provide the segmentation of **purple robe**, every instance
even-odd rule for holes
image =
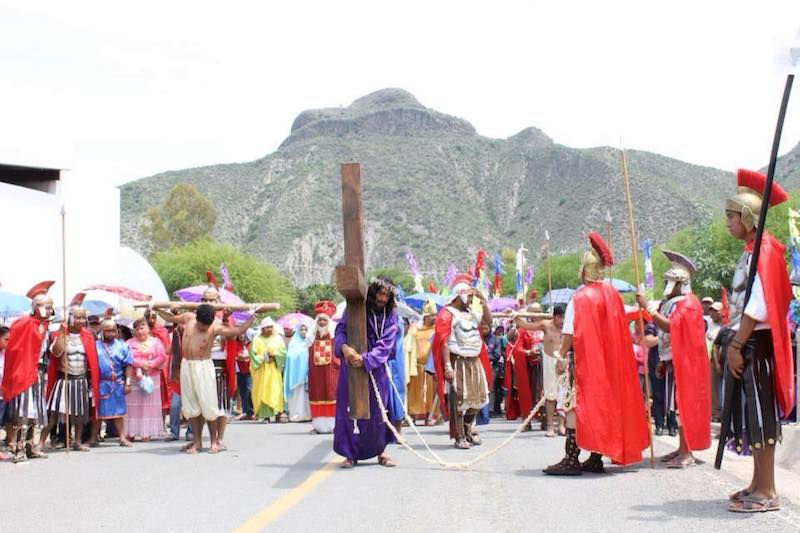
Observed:
[[[383,452],[387,444],[395,441],[393,433],[385,424],[371,383],[369,387],[370,419],[353,421],[349,417],[349,398],[346,361],[342,361],[337,389],[336,418],[334,432],[334,451],[343,457],[353,460],[363,460],[378,456]],[[395,354],[395,342],[398,330],[398,320],[395,312],[387,315],[383,324],[383,312],[376,317],[368,309],[367,314],[367,344],[368,351],[362,354],[365,369],[370,372],[374,377],[384,405],[390,406],[390,386],[384,363]],[[347,343],[347,310],[335,328],[335,355],[342,359],[341,346]],[[358,426],[359,433],[355,434],[355,425]]]

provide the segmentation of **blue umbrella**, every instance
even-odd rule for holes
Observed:
[[[541,301],[544,305],[559,304],[568,304],[576,290],[568,288],[562,288],[560,289],[555,289],[545,294]]]
[[[405,303],[417,312],[421,312],[426,301],[430,299],[436,304],[438,310],[447,305],[448,302],[446,298],[436,293],[423,292],[411,295],[405,296]]]
[[[636,292],[636,287],[624,280],[617,278],[607,278],[603,281],[610,283],[618,292],[623,293],[627,293]],[[582,285],[577,288],[579,289],[583,287]]]
[[[22,295],[0,290],[0,318],[7,318],[20,316],[29,313],[31,310],[31,300]]]

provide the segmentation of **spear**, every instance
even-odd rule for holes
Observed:
[[[549,231],[545,230],[546,250],[547,279],[548,285],[548,306],[552,309],[552,297],[553,299],[552,290],[551,265],[550,240],[550,236]]]
[[[62,358],[61,362],[64,366],[64,372],[62,392],[65,405],[65,446],[67,455],[70,449],[69,393],[68,371],[68,361],[66,358],[66,337],[65,339],[65,347],[62,353]],[[65,211],[65,206],[62,204],[61,213],[62,247],[62,317],[67,323],[67,310],[66,267],[66,234]]]
[[[756,274],[764,228],[769,207],[771,192],[782,132],[784,122],[794,77],[793,73],[788,75],[786,80],[773,141],[760,214],[757,226],[744,300],[743,309],[745,309],[750,298],[754,279]],[[718,447],[713,468],[720,470],[726,443],[730,431],[731,418],[735,394],[740,386],[740,380],[735,378],[728,370],[725,382],[724,400],[723,409]],[[800,65],[800,48],[792,49],[793,61]],[[793,60],[795,51],[797,52],[797,61]]]
[[[611,228],[613,220],[609,209],[606,210],[605,219],[607,233],[609,249],[613,252],[612,237],[612,233]],[[610,269],[610,277],[614,278],[613,277],[613,265]]]
[[[629,234],[634,272],[637,289],[640,287],[641,281],[638,262],[638,252],[636,232],[633,214],[633,207],[629,176],[626,157],[624,148],[621,148],[621,158],[627,207],[629,227]],[[639,335],[640,347],[644,355],[644,371],[646,400],[647,420],[648,425],[650,457],[651,467],[655,469],[655,464],[653,442],[653,434],[651,414],[651,391],[649,378],[648,359],[647,355],[648,351],[643,334]],[[638,317],[639,332],[644,333],[644,322],[641,312]]]

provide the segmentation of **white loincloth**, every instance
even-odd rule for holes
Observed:
[[[543,351],[542,364],[544,393],[546,401],[556,401],[558,396],[557,383],[556,366],[557,360],[551,355]]]
[[[184,417],[188,419],[195,418],[201,415],[208,421],[216,420],[220,413],[217,398],[215,368],[212,359],[192,360],[184,358],[181,362],[180,378],[182,410]]]

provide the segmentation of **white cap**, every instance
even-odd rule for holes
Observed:
[[[273,327],[276,325],[275,324],[274,320],[270,317],[266,317],[261,321],[260,325],[260,329],[264,329],[269,327]]]

